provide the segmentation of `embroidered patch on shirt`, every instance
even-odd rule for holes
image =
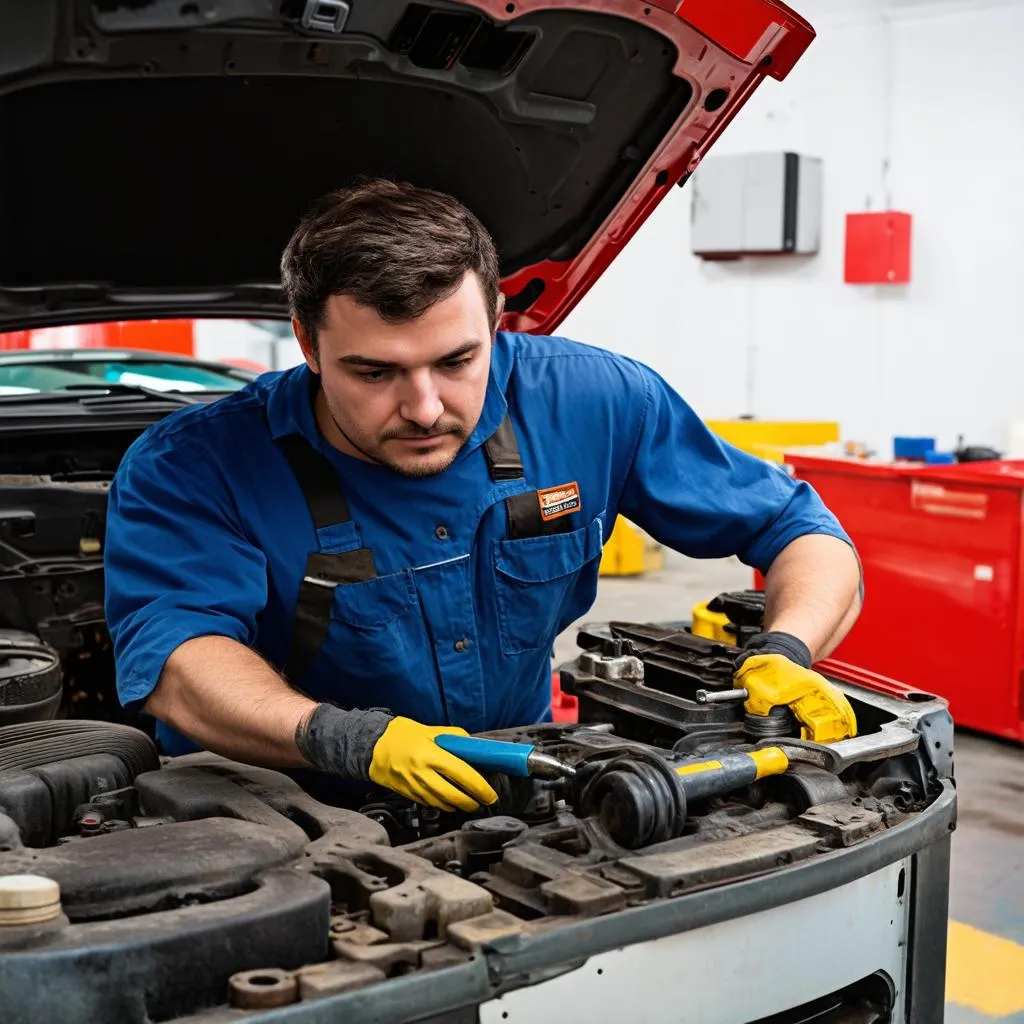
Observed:
[[[581,507],[581,499],[578,483],[574,482],[537,491],[542,521],[547,522],[578,511]]]

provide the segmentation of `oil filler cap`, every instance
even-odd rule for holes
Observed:
[[[56,881],[42,876],[25,874],[0,876],[0,927],[45,923],[61,916],[60,887]]]

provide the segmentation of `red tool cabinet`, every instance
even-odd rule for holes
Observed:
[[[879,465],[849,460],[792,456],[786,458],[796,477],[808,481],[845,526],[857,546],[864,568],[865,604],[860,619],[832,658],[946,697],[957,725],[1024,741],[1021,693],[1024,682],[1024,539],[1022,535],[1024,460],[929,466],[914,464]]]

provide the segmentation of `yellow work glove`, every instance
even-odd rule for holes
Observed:
[[[372,781],[417,802],[447,811],[477,811],[481,804],[490,805],[498,800],[494,790],[478,772],[464,761],[439,747],[433,738],[441,734],[468,735],[462,728],[426,726],[405,717],[394,717],[373,747],[368,776]]]
[[[745,708],[749,714],[767,716],[773,707],[787,706],[802,726],[802,739],[826,744],[857,735],[856,716],[849,701],[841,690],[815,671],[801,666],[782,654],[751,654],[742,662],[734,677],[734,686],[748,690]]]

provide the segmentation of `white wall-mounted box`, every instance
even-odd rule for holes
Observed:
[[[820,244],[822,197],[822,160],[793,153],[781,152],[712,157],[702,162],[691,180],[691,248],[695,255],[711,259],[737,258],[745,255],[817,253]]]

